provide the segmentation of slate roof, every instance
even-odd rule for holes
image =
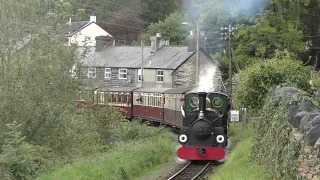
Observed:
[[[111,46],[113,47],[108,47],[102,50],[103,51],[96,52],[92,54],[84,61],[84,65],[86,66],[99,67],[108,67],[129,68],[139,68],[141,65],[141,47],[135,46]],[[145,47],[144,50],[144,59],[148,58],[152,54],[150,52],[151,48],[149,47]]]
[[[152,56],[145,60],[148,61],[144,64],[144,68],[154,68],[169,69],[174,70],[179,66],[186,60],[194,54],[194,52],[188,52],[188,47],[178,46],[163,46]]]
[[[84,63],[85,66],[100,67],[130,68],[141,68],[141,51],[142,51],[140,46],[113,46],[104,49],[100,52],[96,52],[87,58]],[[163,69],[174,70],[177,68],[185,61],[195,53],[193,52],[188,52],[188,48],[185,46],[163,46],[155,53],[151,53],[151,47],[144,47],[144,69]]]
[[[66,36],[70,36],[69,37],[74,35],[77,31],[78,32],[79,29],[92,23],[89,22],[91,21],[82,21],[78,22],[71,22],[71,24],[67,24],[62,31],[62,34]]]

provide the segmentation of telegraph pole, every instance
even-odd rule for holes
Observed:
[[[228,26],[230,27],[221,27],[222,32],[223,31],[222,35],[221,40],[227,40],[228,38],[229,44],[228,42],[229,56],[229,96],[232,101],[232,61],[231,46],[231,39],[234,34],[234,32],[232,32],[237,30],[237,28],[231,27],[231,25]],[[231,111],[233,106],[231,101],[231,105],[229,115],[229,122],[231,119]],[[228,126],[229,128],[229,124],[228,122]]]
[[[143,87],[143,42],[141,38],[141,47],[142,51],[141,56],[141,87]]]
[[[198,87],[199,79],[199,67],[200,69],[199,65],[200,67],[199,63],[200,65],[199,60],[199,38],[200,34],[199,29],[199,20],[197,20],[197,43],[196,58],[196,84]]]
[[[235,31],[238,29],[230,26],[232,25],[229,25],[228,29],[227,27],[221,27],[222,32],[223,31],[222,35],[221,40],[227,40],[228,38],[228,47],[229,51],[228,49],[229,61],[229,93],[230,99],[232,96],[232,59],[231,48],[231,44],[232,36],[234,35],[234,31]]]

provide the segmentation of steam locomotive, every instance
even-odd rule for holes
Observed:
[[[178,149],[177,153],[178,157],[182,159],[193,160],[222,160],[225,156],[225,149],[228,144],[227,128],[228,122],[228,113],[230,109],[231,102],[227,95],[222,93],[190,92],[185,95],[185,110],[185,116],[183,119],[183,126],[180,131],[179,138],[179,143],[183,146]]]

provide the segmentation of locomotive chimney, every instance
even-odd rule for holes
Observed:
[[[206,110],[206,99],[207,93],[205,92],[200,92],[198,93],[199,99],[199,119],[203,119],[204,118],[204,114]]]

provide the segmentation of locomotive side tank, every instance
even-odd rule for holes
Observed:
[[[230,102],[228,96],[221,93],[191,92],[186,95],[186,115],[183,120],[183,126],[181,129],[179,137],[179,142],[182,146],[177,152],[178,157],[182,159],[193,160],[220,160],[224,158],[225,154],[225,148],[227,145],[227,131],[228,113],[229,109],[228,106]]]

